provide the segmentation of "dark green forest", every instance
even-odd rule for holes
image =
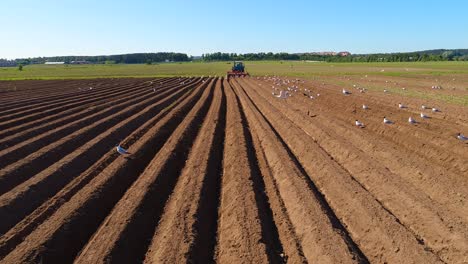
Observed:
[[[222,52],[203,54],[202,56],[202,60],[207,61],[219,61],[242,60],[251,61],[264,60],[309,60],[316,61],[339,62],[400,62],[423,61],[468,61],[468,49],[448,50],[444,50],[433,50],[404,53],[393,53],[371,54],[354,54],[346,56],[334,55],[320,55],[312,53],[248,53],[244,54],[228,53],[220,53]]]
[[[277,53],[267,52],[238,54],[236,53],[222,53],[220,52],[204,54],[200,57],[195,58],[183,53],[166,52],[150,53],[141,53],[114,55],[90,56],[65,56],[43,57],[27,58],[12,60],[4,60],[0,59],[0,66],[10,66],[36,64],[43,64],[47,62],[81,63],[104,64],[150,64],[164,62],[168,61],[173,62],[181,62],[201,60],[202,61],[224,61],[243,60],[247,61],[276,60],[304,60],[334,62],[386,62],[439,61],[468,61],[468,49],[454,49],[450,50],[442,49],[431,50],[403,53],[360,54],[352,54],[347,56],[335,55],[321,55],[314,53]]]
[[[40,57],[24,59],[16,59],[17,63],[26,65],[29,64],[42,64],[48,61],[59,62],[65,62],[66,64],[74,62],[86,62],[98,64],[119,64],[121,63],[126,64],[159,63],[157,62],[171,61],[178,62],[189,61],[190,59],[187,55],[182,53],[164,52],[159,52],[157,53],[139,53],[129,54],[113,55],[91,56],[64,56],[44,57]]]

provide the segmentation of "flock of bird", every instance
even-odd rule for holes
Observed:
[[[291,80],[287,79],[283,79],[277,76],[266,76],[262,78],[264,80],[273,82],[272,89],[272,95],[277,98],[282,99],[286,99],[290,97],[295,93],[301,91],[304,95],[311,99],[315,99],[320,96],[320,93],[314,94],[311,90],[306,88],[300,89],[298,85],[306,83],[304,80],[296,79]],[[128,159],[134,159],[133,155],[119,144],[117,144],[115,149],[120,155]],[[430,110],[434,113],[442,112],[438,108],[421,105],[422,110]],[[460,133],[456,134],[457,139],[463,142],[468,141],[468,137]],[[389,125],[395,123],[387,117],[383,117],[383,123]],[[364,123],[358,120],[355,120],[355,126],[361,128],[365,128]],[[352,86],[361,93],[367,92],[367,89],[354,85]],[[352,92],[343,88],[341,93],[345,96],[350,96]],[[408,123],[412,124],[416,124],[419,122],[411,116],[408,119]],[[430,119],[431,117],[421,111],[420,116],[423,119]],[[398,103],[398,109],[405,109],[409,107],[402,103]],[[369,106],[363,103],[362,108],[364,110],[370,110]],[[431,89],[442,89],[442,86],[432,86]],[[152,88],[152,92],[156,92],[156,88]],[[383,92],[388,93],[388,89],[384,89]],[[91,90],[94,88],[90,87],[87,89]],[[258,81],[261,77],[256,77]],[[180,84],[184,84],[183,80]],[[402,88],[402,90],[406,90],[406,88]],[[152,80],[150,84],[153,84]],[[158,84],[162,86],[162,83]],[[321,84],[325,86],[325,83]],[[82,91],[82,88],[78,89]]]
[[[299,83],[304,85],[304,80],[295,79],[291,80],[287,79],[283,79],[279,77],[275,76],[270,77],[266,76],[262,78],[264,80],[273,82],[272,89],[272,95],[280,99],[286,99],[290,97],[295,93],[302,90],[298,86]],[[315,99],[317,97],[321,94],[312,95],[312,91],[306,88],[302,89],[303,94],[311,99]],[[434,113],[438,113],[442,111],[435,107],[429,107],[423,104],[421,107],[422,110],[430,110]],[[465,136],[460,133],[459,132],[456,136],[458,140],[464,141],[468,141],[468,137]],[[425,120],[432,118],[429,115],[421,111],[419,117]],[[355,119],[355,126],[360,128],[364,128],[365,126],[363,122]],[[383,119],[383,123],[389,125],[396,123],[384,116]],[[361,93],[367,92],[367,89],[355,85],[352,86]],[[418,122],[413,116],[409,116],[408,123],[413,124],[417,124]],[[349,96],[353,93],[346,89],[342,89],[342,94],[345,96]],[[398,103],[398,109],[406,109],[409,107],[402,103]],[[370,110],[369,106],[363,103],[362,108],[364,110]],[[441,86],[433,86],[432,89],[441,89]],[[388,89],[384,89],[383,92],[388,93]],[[258,81],[261,77],[256,77]],[[406,87],[401,89],[406,90]]]

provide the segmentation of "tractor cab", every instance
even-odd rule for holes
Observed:
[[[227,76],[228,80],[232,77],[238,77],[251,76],[246,72],[245,71],[245,66],[243,62],[239,61],[234,61],[231,71],[229,71],[227,72]]]

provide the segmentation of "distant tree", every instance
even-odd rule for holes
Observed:
[[[19,64],[18,69],[20,71],[24,70],[23,69],[23,65],[21,64]]]

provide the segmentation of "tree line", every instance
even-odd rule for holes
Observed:
[[[403,53],[362,54],[352,54],[347,56],[335,55],[323,55],[315,53],[288,53],[282,52],[278,53],[268,52],[237,54],[239,53],[223,53],[219,52],[202,54],[201,58],[195,58],[183,53],[166,52],[150,53],[141,53],[114,55],[90,56],[64,56],[44,57],[10,60],[0,60],[0,67],[17,66],[15,65],[43,64],[46,62],[82,63],[103,64],[150,64],[168,61],[175,62],[181,62],[199,60],[210,62],[211,61],[224,61],[243,60],[247,61],[270,60],[274,61],[283,60],[303,60],[333,62],[398,62],[427,61],[468,61],[468,49],[458,49],[448,50],[441,49],[437,50],[431,50]]]
[[[203,54],[201,58],[204,61],[221,61],[244,60],[248,61],[261,60],[306,60],[315,61],[338,62],[401,62],[424,61],[468,61],[468,49],[462,50],[439,50],[404,53],[393,53],[371,54],[354,54],[346,56],[336,55],[321,55],[313,53],[248,53],[244,54],[230,53],[223,53],[219,52]]]
[[[63,62],[67,64],[74,62],[86,62],[96,64],[111,64],[115,63],[120,64],[120,63],[127,64],[138,64],[149,63],[147,64],[162,62],[167,61],[180,62],[192,60],[188,55],[183,53],[165,52],[159,52],[157,53],[139,53],[129,54],[113,55],[91,56],[61,56],[45,57],[41,57],[22,59],[18,59],[15,61],[19,64],[27,65],[30,64],[43,64],[46,62]]]

